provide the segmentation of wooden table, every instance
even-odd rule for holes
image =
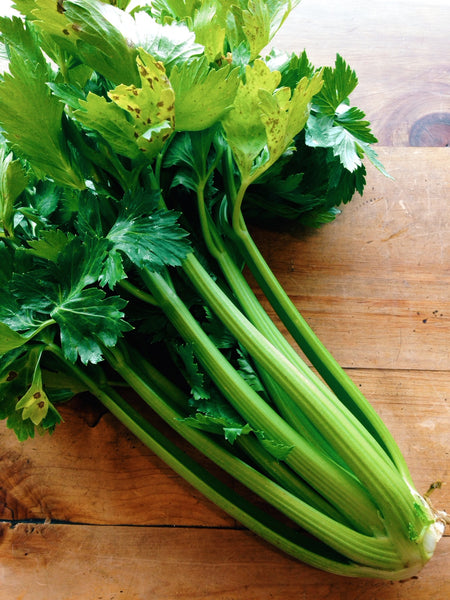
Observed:
[[[337,51],[358,71],[360,83],[353,102],[365,110],[380,141],[379,156],[395,180],[391,182],[370,168],[364,197],[356,197],[333,224],[303,236],[256,231],[256,237],[279,278],[316,331],[370,399],[392,431],[410,465],[418,489],[423,493],[434,480],[448,482],[433,498],[437,507],[450,509],[449,441],[450,365],[450,149],[450,5],[448,0],[397,0],[393,3],[380,0],[304,0],[276,39],[277,47],[299,51],[306,47],[313,64],[332,64]],[[443,538],[433,559],[417,578],[401,583],[346,579],[322,573],[286,557],[246,531],[184,483],[97,405],[80,400],[63,408],[64,423],[53,437],[20,444],[2,424],[0,435],[0,600],[445,600],[450,597],[449,538]]]

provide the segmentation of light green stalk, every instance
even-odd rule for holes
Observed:
[[[401,579],[409,577],[419,571],[429,556],[415,552],[415,561],[411,562],[411,554],[406,558],[398,555],[391,540],[386,537],[371,537],[356,532],[306,504],[254,469],[203,433],[184,424],[181,414],[171,406],[169,401],[160,397],[123,359],[117,349],[107,352],[110,362],[117,371],[150,406],[177,431],[220,466],[259,495],[325,543],[334,551],[329,549],[320,542],[293,530],[268,515],[240,496],[194,461],[146,421],[142,416],[111,389],[97,369],[95,381],[85,370],[65,360],[59,347],[50,345],[45,348],[58,357],[66,369],[75,374],[92,393],[135,435],[172,468],[207,497],[247,527],[285,552],[315,567],[342,575],[391,579]]]
[[[404,458],[391,434],[382,420],[355,384],[315,334],[286,293],[257,248],[242,218],[239,222],[239,227],[234,229],[233,241],[237,241],[246,259],[247,264],[275,311],[303,352],[330,388],[355,415],[385,450],[397,469],[408,482],[412,483],[411,477]]]
[[[371,530],[379,530],[381,525],[377,509],[370,498],[356,479],[309,444],[294,430],[244,381],[240,377],[205,333],[183,303],[159,274],[145,272],[145,278],[152,294],[157,300],[161,308],[183,338],[192,345],[193,350],[209,375],[229,401],[254,430],[264,432],[268,438],[279,441],[288,448],[293,446],[285,461],[310,484],[364,531]],[[245,331],[245,338],[254,338],[250,352],[255,351],[254,344],[263,352],[259,357],[253,352],[256,360],[272,371],[281,370],[281,379],[288,373],[294,376],[296,387],[308,389],[310,385],[307,379],[298,375],[287,360],[259,334],[228,299],[222,292],[216,298],[223,308],[231,309],[238,319],[240,325]],[[334,425],[335,430],[341,428],[341,438],[348,437],[342,420]],[[190,257],[183,266],[189,275],[191,261]],[[219,287],[215,284],[209,290],[213,295],[218,292]],[[329,421],[336,417],[321,416],[318,409],[318,418]],[[356,510],[349,508],[352,503],[360,507]],[[279,375],[272,372],[274,379],[280,379]],[[213,283],[205,272],[210,287]],[[198,264],[192,256],[193,263],[199,268]]]

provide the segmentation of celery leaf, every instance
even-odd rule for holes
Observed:
[[[174,121],[174,93],[166,76],[164,66],[141,49],[137,61],[142,86],[121,84],[107,93],[111,101],[90,92],[85,100],[79,100],[79,109],[74,112],[74,117],[86,127],[98,132],[118,154],[134,159],[144,156],[149,160],[158,154],[173,129]]]
[[[216,70],[210,68],[205,57],[188,63],[184,63],[180,68],[175,67],[170,74],[170,82],[175,94],[175,127],[176,131],[189,130],[200,130],[208,128],[224,116],[227,111],[232,107],[239,83],[239,69],[232,69],[228,66]]]
[[[59,326],[61,338],[61,344],[65,357],[73,363],[79,357],[84,364],[101,362],[102,358],[102,346],[110,347],[115,345],[122,332],[130,330],[130,326],[123,320],[124,315],[122,311],[126,302],[118,297],[106,297],[106,293],[96,287],[79,290],[76,294],[69,294],[53,308],[50,314]]]
[[[247,435],[253,431],[249,424],[233,420],[223,416],[214,416],[200,412],[196,412],[193,416],[183,419],[183,423],[184,423],[194,428],[221,435],[232,445],[240,435]]]
[[[136,46],[141,47],[149,54],[157,60],[163,63],[167,72],[170,72],[174,66],[180,65],[204,54],[205,49],[203,45],[196,40],[195,34],[189,30],[186,24],[177,22],[161,24],[152,19],[145,13],[137,13],[135,18],[136,22]]]
[[[340,105],[347,100],[348,97],[358,84],[358,79],[354,70],[347,64],[339,54],[336,56],[335,67],[325,67],[323,70],[323,87],[321,91],[317,96],[314,102],[321,114],[334,116]]]
[[[30,386],[22,397],[18,401],[16,405],[16,410],[22,410],[22,420],[30,419],[35,426],[38,426],[45,418],[48,412],[50,403],[42,384],[42,376],[40,367],[38,362],[35,368],[32,381]]]
[[[0,148],[0,237],[9,237],[13,235],[14,223],[14,203],[27,186],[29,180],[26,172],[19,160],[14,160],[13,153],[7,153],[4,148]]]
[[[173,211],[162,210],[158,209],[159,193],[138,190],[133,193],[127,193],[121,201],[118,214],[111,226],[102,222],[98,199],[94,196],[86,196],[81,200],[77,219],[77,225],[80,235],[87,240],[96,239],[107,248],[107,256],[101,263],[99,277],[102,284],[113,288],[115,284],[126,276],[122,257],[125,257],[140,268],[148,268],[152,270],[159,270],[166,266],[179,266],[190,250],[190,245],[186,233],[178,224],[179,214]]]
[[[73,362],[79,357],[83,363],[96,363],[102,359],[102,346],[113,346],[124,332],[130,330],[130,326],[123,320],[125,301],[116,296],[106,296],[104,291],[92,286],[100,278],[106,253],[106,245],[101,241],[94,240],[89,243],[82,243],[79,238],[74,238],[61,252],[55,265],[49,268],[50,274],[58,284],[46,290],[46,281],[41,282],[40,291],[43,296],[47,295],[52,303],[49,315],[59,325],[63,352],[67,359]]]
[[[61,417],[46,392],[42,379],[41,365],[42,347],[36,346],[25,351],[21,349],[5,353],[0,359],[0,418],[7,419],[7,427],[13,430],[21,442],[34,437],[36,428],[41,434],[45,431],[52,432],[56,424],[61,422]]]
[[[59,237],[46,237],[47,243],[53,241],[60,249],[55,262],[52,252],[44,258],[36,258],[30,272],[15,273],[8,284],[0,293],[0,319],[6,332],[5,325],[27,337],[36,333],[38,328],[54,322],[58,325],[63,353],[68,360],[74,362],[79,356],[83,363],[96,363],[102,359],[102,347],[115,345],[118,338],[131,327],[123,320],[125,301],[116,296],[109,296],[102,290],[95,287],[102,273],[106,254],[106,241],[92,239],[85,243],[79,238],[75,238],[62,245]],[[9,332],[9,346],[17,346],[22,340]]]
[[[377,140],[370,130],[370,124],[365,118],[364,112],[355,107],[349,107],[348,95],[353,91],[358,82],[355,72],[349,67],[341,57],[337,55],[334,69],[330,67],[323,68],[323,88],[314,98],[312,110],[306,126],[306,144],[312,147],[330,148],[346,170],[353,172],[362,167],[364,155],[384,174],[388,175],[372,147]]]
[[[252,67],[246,67],[246,83],[241,83],[236,96],[233,109],[224,117],[223,122],[227,141],[232,149],[235,160],[243,178],[255,179],[284,153],[292,139],[303,129],[307,121],[313,97],[320,91],[322,85],[321,72],[316,73],[311,79],[303,77],[292,91],[289,87],[278,88],[281,78],[280,72],[271,70],[262,60],[257,60]]]
[[[138,267],[158,270],[167,265],[179,266],[190,250],[190,245],[186,237],[187,233],[178,225],[179,214],[173,211],[161,210],[154,210],[154,196],[143,191],[139,191],[133,195],[129,194],[123,199],[120,212],[116,221],[105,237],[111,244],[114,250],[122,252]]]
[[[54,38],[59,46],[80,58],[84,63],[114,82],[132,83],[136,81],[137,71],[135,62],[136,50],[129,38],[133,36],[135,25],[132,16],[116,7],[98,0],[66,0],[62,3],[51,0],[16,0],[16,5],[21,12],[34,21],[41,30]]]
[[[53,262],[56,262],[60,253],[74,236],[65,233],[60,230],[48,230],[42,232],[41,238],[37,240],[31,240],[27,243],[30,247],[29,253],[35,256],[49,260]]]
[[[280,88],[275,94],[271,95],[265,90],[261,90],[260,95],[261,100],[262,120],[265,127],[270,160],[272,164],[282,155],[296,135],[303,129],[309,117],[311,101],[320,90],[322,85],[321,73],[317,73],[310,79],[302,78],[291,94],[290,88]]]
[[[222,122],[227,140],[230,146],[239,169],[243,176],[249,175],[252,169],[255,160],[266,146],[267,140],[265,127],[261,119],[260,98],[260,90],[264,90],[271,95],[278,86],[281,76],[278,71],[271,72],[262,60],[255,60],[253,67],[248,66],[245,73],[246,77],[245,83],[241,82],[236,95],[233,109],[224,116]]]
[[[77,188],[84,188],[84,182],[80,169],[64,137],[63,130],[63,114],[64,106],[52,94],[47,84],[54,76],[42,53],[36,49],[37,41],[33,34],[19,19],[15,19],[12,27],[8,29],[9,49],[10,53],[9,72],[4,74],[3,79],[0,83],[0,123],[3,129],[3,134],[17,155],[29,161],[37,174],[42,177],[50,177],[60,184]],[[4,31],[6,20],[2,19],[0,23],[0,29]],[[13,38],[18,42],[13,44]],[[29,56],[25,48],[29,49]]]

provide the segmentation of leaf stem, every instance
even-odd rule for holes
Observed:
[[[304,353],[327,384],[369,431],[388,454],[398,470],[408,482],[412,483],[411,477],[405,461],[395,441],[382,420],[351,379],[315,334],[288,296],[262,256],[246,227],[242,217],[239,228],[233,230],[242,248],[249,267],[276,312]]]
[[[258,330],[299,369],[313,380],[314,375],[275,325],[261,305],[242,273],[230,255],[224,241],[220,236],[211,218],[206,210],[203,194],[203,188],[199,187],[197,193],[199,210],[204,238],[211,255],[216,259],[230,287],[247,317]],[[272,397],[282,414],[293,427],[313,443],[324,449],[339,464],[343,465],[342,459],[311,423],[301,409],[298,403],[282,389],[270,376],[265,370],[260,368],[260,373]],[[315,378],[316,383],[324,392],[329,391],[319,379]],[[380,457],[384,459],[384,453],[380,452]]]
[[[187,343],[191,343],[195,353],[209,375],[232,405],[251,426],[255,430],[264,432],[270,439],[278,440],[292,449],[286,458],[286,463],[304,478],[313,488],[317,490],[362,530],[382,527],[376,508],[357,480],[313,447],[284,421],[238,374],[205,333],[180,299],[159,274],[146,271],[146,282],[151,292],[155,296],[166,315]],[[281,370],[283,378],[287,361],[259,332],[255,331],[252,325],[243,319],[243,315],[232,304],[232,309],[247,337],[253,338],[257,348],[261,348],[265,363],[270,358],[272,376]],[[230,302],[215,283],[210,292],[215,295],[220,304],[225,303],[229,308]],[[295,386],[310,387],[308,381],[304,378],[295,380]],[[187,259],[188,265],[195,264],[195,269],[200,268],[193,257]],[[191,267],[185,264],[186,274],[191,275]],[[213,284],[211,278],[206,275],[208,287]],[[255,359],[266,367],[262,360],[255,354]],[[359,506],[358,510],[350,508],[352,503]]]
[[[55,324],[56,323],[54,319],[48,319],[40,324],[40,325],[31,335],[27,337],[27,341],[29,341],[35,337],[39,334],[45,329]]]
[[[402,568],[391,541],[385,537],[372,537],[354,531],[345,525],[334,520],[295,496],[248,465],[239,458],[212,440],[205,434],[183,423],[183,417],[162,398],[157,395],[121,358],[114,348],[107,358],[115,370],[130,383],[131,387],[167,422],[188,441],[201,451],[220,467],[298,524],[336,550],[343,553],[351,559],[365,561],[366,566],[379,567],[390,565],[389,568]]]
[[[306,375],[300,372],[247,321],[230,300],[215,283],[198,262],[193,255],[189,255],[184,262],[184,270],[204,299],[240,342],[244,345],[255,361],[261,365],[285,391],[293,397],[297,397],[306,415],[326,437],[376,502],[389,526],[397,529],[399,541],[408,537],[409,525],[418,519],[411,498],[409,482],[387,460],[380,460],[380,447],[376,441],[352,413],[342,403],[319,390]],[[366,511],[364,522],[371,522],[374,527],[377,520],[370,519],[370,507],[364,501],[360,511]],[[250,422],[253,408],[247,413],[247,405],[236,408]],[[339,502],[340,510],[346,510]],[[228,399],[233,403],[233,396]],[[214,371],[210,374],[214,379]],[[316,484],[311,484],[317,489]]]
[[[386,538],[373,538],[362,535],[337,522],[304,503],[202,433],[183,424],[179,415],[124,363],[116,351],[109,357],[114,368],[119,367],[118,371],[157,413],[162,406],[161,415],[178,431],[191,443],[225,470],[298,523],[304,524],[306,530],[320,539],[315,539],[282,523],[244,498],[206,470],[157,430],[108,385],[97,368],[95,380],[84,370],[66,360],[58,346],[47,347],[104,405],[108,410],[151,450],[176,472],[208,498],[245,526],[283,551],[315,567],[342,575],[397,579],[409,576],[422,567],[416,563],[405,568],[392,549],[390,540]]]
[[[147,292],[139,288],[127,280],[123,278],[118,284],[120,287],[131,295],[144,302],[153,306],[158,306],[158,304],[154,297]]]

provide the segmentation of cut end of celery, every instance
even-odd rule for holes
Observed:
[[[443,535],[445,528],[445,524],[443,520],[437,519],[434,523],[430,524],[425,530],[422,543],[425,555],[429,560],[432,556],[436,548],[437,544]]]

